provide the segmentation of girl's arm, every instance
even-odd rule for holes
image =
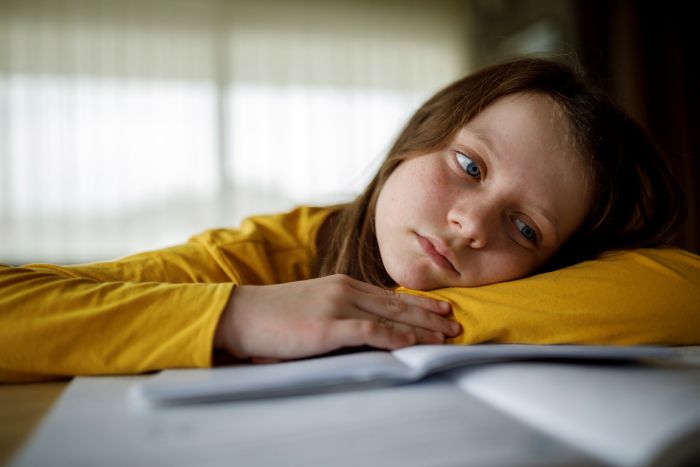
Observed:
[[[211,364],[213,334],[221,312],[224,308],[234,286],[211,259],[202,244],[191,242],[174,248],[138,255],[113,262],[67,267],[48,265],[32,265],[19,268],[0,267],[0,381],[33,381],[81,374],[136,373],[167,367],[206,366]]]
[[[452,303],[454,315],[463,328],[463,333],[450,341],[455,343],[474,344],[487,341],[505,343],[547,344],[682,345],[700,344],[700,257],[682,250],[670,249],[642,249],[611,254],[604,258],[585,262],[559,270],[515,281],[474,288],[451,288],[425,292],[409,292],[430,297],[448,300]]]
[[[292,358],[318,354],[344,346],[367,344],[389,349],[413,343],[437,343],[458,333],[444,316],[450,312],[434,301],[396,294],[341,276],[309,280],[314,231],[324,217],[324,211],[304,208],[286,215],[262,217],[246,221],[240,229],[211,230],[183,245],[128,257],[117,261],[66,267],[51,265],[31,265],[19,268],[0,267],[0,381],[31,381],[75,375],[126,373],[130,374],[166,368],[211,366],[214,345],[242,358]]]
[[[218,326],[215,337],[215,346],[226,350],[236,357],[269,360],[300,358],[326,353],[340,348],[366,345],[379,348],[392,349],[415,344],[442,344],[446,338],[459,334],[461,326],[445,318],[451,311],[448,303],[387,290],[338,274],[321,278],[266,286],[241,286],[235,290]]]
[[[322,354],[342,347],[367,345],[391,349],[418,343],[440,343],[459,332],[459,327],[445,318],[451,309],[433,300],[386,291],[342,275],[275,285],[233,287],[233,283],[184,283],[118,281],[98,282],[94,276],[110,276],[114,274],[95,265],[84,271],[80,268],[38,267],[0,269],[0,375],[2,381],[33,381],[73,375],[137,373],[165,368],[210,366],[213,347],[223,349],[241,359],[290,359]]]

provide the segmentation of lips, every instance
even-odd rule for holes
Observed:
[[[421,236],[420,234],[416,234],[419,245],[432,261],[438,266],[451,272],[457,272],[457,271],[448,257],[450,253],[446,246],[436,240]]]

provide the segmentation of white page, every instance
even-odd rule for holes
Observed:
[[[470,346],[454,345],[413,346],[391,352],[381,351],[362,352],[265,365],[242,365],[209,369],[181,370],[167,370],[137,385],[134,389],[135,394],[152,403],[161,404],[170,404],[222,399],[236,399],[273,396],[372,386],[386,385],[416,380],[433,371],[458,365],[473,364],[494,361],[540,358],[617,359],[636,359],[654,357],[667,357],[674,354],[667,348],[649,347],[580,346],[566,345],[520,345],[483,344]]]
[[[434,345],[412,346],[393,351],[393,354],[407,365],[413,368],[421,375],[427,374],[432,371],[467,364],[474,364],[501,361],[514,361],[532,359],[569,359],[592,360],[623,360],[668,359],[676,357],[675,350],[666,347],[644,346],[610,346],[588,345],[535,345],[513,344],[481,344],[477,345]]]
[[[485,367],[453,372],[456,383],[467,392],[553,436],[580,447],[604,461],[619,466],[644,466],[666,448],[669,442],[694,432],[700,437],[700,368],[653,368],[634,366],[604,366],[531,363],[521,363]],[[696,437],[695,460],[700,462],[700,448]]]
[[[500,467],[528,466],[599,465],[596,461],[569,446],[533,430],[490,406],[466,394],[448,380],[435,378],[417,384],[341,393],[155,408],[137,408],[127,402],[128,388],[145,377],[97,377],[75,379],[16,461],[13,467],[47,465],[54,467],[71,466],[212,466],[395,467],[487,466]]]
[[[334,389],[339,387],[346,388],[357,386],[385,385],[414,378],[414,372],[386,351],[370,351],[357,353],[272,364],[250,364],[204,369],[188,369],[166,370],[135,385],[134,394],[154,403],[167,403],[190,402],[202,400],[249,398],[290,394],[302,394],[311,389],[315,392]]]

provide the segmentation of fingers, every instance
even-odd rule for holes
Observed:
[[[424,308],[427,310],[443,315],[449,314],[451,310],[451,306],[449,302],[442,301],[408,294],[399,294],[391,290],[385,289],[368,283],[353,279],[351,279],[351,286],[359,291],[372,294],[383,295],[387,295],[392,298],[398,296],[407,303]]]
[[[406,294],[400,294],[367,284],[343,275],[335,275],[311,280],[264,286],[239,286],[232,295],[219,323],[225,337],[223,347],[239,359],[252,358],[255,363],[306,357],[325,353],[344,347],[368,345],[376,348],[393,349],[415,344],[442,344],[446,338],[459,332],[445,316],[449,311],[449,305],[440,305],[438,301]]]
[[[389,290],[383,291],[392,295],[407,303],[432,311],[441,315],[448,315],[451,311],[451,307],[450,303],[424,297],[407,294],[402,294]]]
[[[353,294],[353,304],[361,310],[399,322],[442,333],[446,336],[456,336],[461,331],[461,327],[456,323],[445,318],[451,311],[450,303],[424,297],[407,294],[401,294],[341,275],[337,275],[333,279],[343,281],[344,285],[360,293]]]
[[[442,344],[445,340],[445,336],[442,332],[429,330],[397,322],[377,315],[374,319],[378,324],[380,331],[385,329],[395,334],[408,336],[405,338],[416,344]],[[367,326],[369,331],[373,331],[375,327],[371,326]],[[409,337],[414,336],[413,338]]]
[[[434,332],[395,322],[383,317],[376,317],[376,319],[347,319],[336,321],[329,331],[328,338],[341,347],[368,345],[373,347],[393,350],[399,348],[416,344],[438,344],[443,343],[445,338],[442,333]]]
[[[455,336],[461,331],[461,327],[456,323],[433,311],[437,306],[437,301],[405,294],[400,294],[390,291],[383,291],[379,294],[365,293],[357,295],[355,299],[356,306],[366,312],[400,323],[420,328],[429,331],[436,331],[450,337]]]

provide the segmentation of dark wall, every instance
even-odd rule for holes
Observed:
[[[689,206],[688,218],[675,243],[700,254],[700,101],[698,59],[698,41],[690,35],[698,25],[691,11],[693,3],[674,0],[659,1],[623,0],[612,1],[600,0],[578,0],[574,5],[574,19],[577,33],[575,47],[580,59],[636,119],[645,126],[668,156],[674,172],[685,189]]]
[[[700,25],[692,12],[694,1],[673,0],[471,0],[469,7],[475,20],[470,32],[475,67],[481,66],[493,60],[528,51],[514,40],[538,24],[545,24],[555,33],[556,45],[548,51],[576,57],[598,83],[640,123],[644,126],[667,155],[673,170],[686,191],[689,207],[688,218],[674,243],[700,254],[700,74],[698,68],[699,53],[698,40],[691,35]]]

